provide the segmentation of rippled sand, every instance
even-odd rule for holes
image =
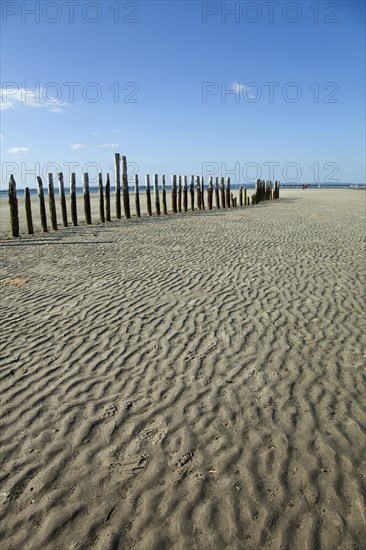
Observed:
[[[281,199],[249,208],[117,221],[105,225],[83,226],[17,239],[2,238],[1,309],[2,329],[0,383],[1,395],[0,510],[2,549],[55,549],[218,550],[225,549],[348,550],[365,549],[365,396],[364,349],[365,320],[364,273],[364,192],[352,190],[281,190]],[[9,231],[3,217],[2,235]]]

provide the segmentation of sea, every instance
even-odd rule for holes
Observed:
[[[366,183],[359,184],[349,183],[339,183],[333,182],[331,183],[311,183],[313,184],[306,183],[308,189],[322,189],[327,188],[332,189],[347,188],[362,189],[366,189]],[[303,184],[298,182],[294,183],[281,183],[280,186],[283,189],[302,189]],[[252,189],[256,188],[254,182],[253,182],[239,184],[231,184],[231,189],[238,189],[242,186],[243,188]],[[0,198],[8,198],[8,189],[0,189]],[[90,186],[89,188],[90,194],[98,194],[98,187]],[[76,187],[76,195],[83,195],[83,187]],[[35,188],[30,190],[31,196],[37,196],[38,190]],[[24,194],[24,189],[18,187],[17,191],[20,197]],[[139,192],[144,193],[147,189],[142,184],[139,188]],[[55,196],[59,195],[59,189],[55,186],[54,192]],[[44,186],[44,195],[48,195],[47,186]],[[171,191],[171,185],[166,185],[166,191]],[[111,193],[115,193],[115,187],[111,185]],[[129,187],[129,192],[134,193],[134,187]],[[65,195],[69,194],[69,189],[65,187]],[[153,194],[153,187],[151,184],[150,189]],[[159,192],[163,189],[159,186]],[[205,186],[207,190],[207,183]]]

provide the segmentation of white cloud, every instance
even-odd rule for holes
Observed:
[[[37,86],[33,89],[28,89],[22,86],[20,87],[16,85],[15,86],[6,88],[0,88],[0,94],[1,98],[0,107],[1,110],[13,109],[20,105],[25,105],[37,108],[42,108],[46,109],[50,112],[59,113],[64,111],[60,108],[69,104],[61,101],[60,99],[50,96],[47,89]]]
[[[73,150],[77,150],[87,148],[87,145],[85,144],[78,143],[74,144],[70,144],[70,148]]]
[[[115,131],[113,132],[118,134],[122,133],[121,130],[113,130]]]
[[[249,91],[248,91],[250,88],[250,86],[243,84],[242,84],[238,82],[234,82],[232,85],[232,89],[235,93],[239,94],[243,92],[243,91],[246,92],[246,95],[248,99],[254,99],[257,97],[254,95]]]
[[[93,132],[94,137],[95,136],[99,136],[99,133],[97,132]]]
[[[109,144],[103,144],[97,146],[100,148],[118,148],[120,146],[119,143],[107,143]]]
[[[8,152],[11,154],[25,154],[29,152],[30,152],[30,148],[21,146],[19,147],[12,147],[8,149]]]

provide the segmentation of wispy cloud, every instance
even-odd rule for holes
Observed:
[[[73,150],[77,150],[87,148],[87,145],[86,144],[76,143],[74,144],[70,144],[70,148]]]
[[[114,133],[118,134],[122,133],[121,130],[114,130]]]
[[[95,136],[99,136],[100,134],[97,132],[93,132],[94,137]]]
[[[109,144],[103,144],[97,146],[100,148],[118,148],[120,146],[119,143],[107,143]]]
[[[232,85],[232,89],[235,93],[239,94],[243,92],[243,91],[246,92],[248,99],[254,99],[257,97],[250,92],[251,91],[247,91],[250,89],[250,86],[243,84],[242,84],[238,82],[234,82]]]
[[[8,148],[8,152],[11,154],[25,154],[30,152],[30,148],[21,146],[17,146],[19,147],[14,147]]]
[[[40,87],[33,89],[29,89],[15,85],[12,87],[4,88],[0,88],[0,94],[1,98],[0,103],[0,109],[5,110],[14,109],[20,105],[30,106],[34,108],[41,108],[46,109],[50,112],[57,113],[63,112],[62,106],[70,105],[58,99],[48,95],[47,89]]]

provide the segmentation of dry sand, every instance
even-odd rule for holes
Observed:
[[[121,221],[17,239],[2,238],[1,311],[2,315],[0,533],[3,549],[118,549],[155,550],[284,549],[288,550],[365,549],[366,533],[364,509],[365,481],[365,433],[366,423],[364,359],[364,192],[349,190],[281,190],[281,199],[250,208]]]

